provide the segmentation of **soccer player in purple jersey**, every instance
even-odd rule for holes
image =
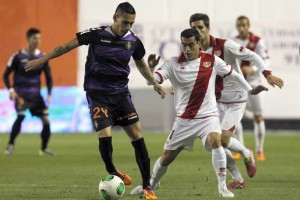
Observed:
[[[50,130],[50,124],[48,116],[48,109],[40,93],[41,84],[40,81],[40,76],[43,71],[45,73],[47,85],[48,93],[46,101],[49,103],[51,98],[52,80],[50,68],[47,62],[37,65],[36,70],[26,73],[24,69],[27,61],[40,58],[44,55],[38,48],[41,41],[41,34],[39,30],[35,28],[30,28],[27,32],[27,47],[18,51],[19,52],[14,53],[8,62],[7,67],[4,73],[3,78],[6,86],[9,90],[10,99],[15,101],[15,108],[17,112],[17,118],[13,125],[10,135],[9,143],[5,151],[5,155],[12,155],[16,138],[20,132],[21,124],[25,117],[25,113],[26,109],[29,109],[32,115],[35,116],[40,117],[43,123],[43,128],[41,134],[42,143],[39,155],[53,156],[54,154],[47,147],[51,133]],[[13,85],[10,84],[9,76],[13,71],[14,73]]]
[[[121,125],[129,137],[135,150],[136,160],[142,176],[143,181],[144,197],[147,199],[158,199],[152,190],[149,183],[150,175],[150,161],[145,143],[142,134],[138,116],[131,100],[131,96],[128,89],[128,76],[130,72],[129,63],[131,57],[133,57],[137,67],[143,76],[154,86],[154,90],[160,94],[162,98],[165,96],[165,91],[155,80],[148,66],[144,60],[145,50],[141,41],[130,30],[135,20],[136,13],[132,5],[127,2],[119,4],[113,16],[114,23],[110,26],[105,26],[97,28],[93,28],[76,34],[76,38],[63,45],[56,48],[41,58],[27,63],[26,71],[31,71],[41,64],[46,62],[51,59],[58,57],[81,45],[89,45],[88,54],[85,69],[84,87],[90,108],[91,118],[99,139],[99,150],[106,167],[108,173],[121,177],[126,185],[130,185],[132,181],[129,176],[119,171],[114,165],[112,159],[113,148],[112,145],[112,125]]]

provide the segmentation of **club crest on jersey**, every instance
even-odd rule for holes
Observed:
[[[205,68],[209,68],[211,66],[211,62],[204,62],[203,65]]]
[[[219,50],[217,51],[215,51],[214,54],[215,55],[219,57],[220,57],[221,53],[221,51]]]
[[[132,48],[132,44],[129,40],[126,44],[126,49],[129,50]]]

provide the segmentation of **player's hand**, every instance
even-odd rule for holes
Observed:
[[[258,85],[258,86],[249,91],[249,94],[254,95],[256,95],[263,91],[268,91],[268,87],[267,89],[266,87],[262,85]]]
[[[242,72],[245,76],[253,74],[254,72],[253,68],[250,66],[245,66],[241,67]]]
[[[11,100],[16,100],[18,98],[18,94],[13,90],[9,92],[9,96]]]
[[[271,74],[266,77],[266,78],[268,82],[271,86],[275,87],[275,85],[279,87],[280,88],[282,88],[284,85],[284,81],[281,79],[277,77],[272,75],[273,74]]]
[[[26,63],[25,70],[27,72],[33,70],[37,68],[39,68],[37,67],[43,63],[40,63],[40,59],[36,59],[34,60],[29,61]]]
[[[160,57],[159,55],[157,59],[156,56],[156,54],[150,54],[148,57],[148,66],[152,69],[156,67],[154,66],[157,66],[159,62],[160,58]]]
[[[51,101],[51,95],[48,95],[46,99],[46,103],[49,105]]]
[[[172,85],[169,89],[170,94],[173,95],[174,95],[174,89]]]
[[[163,87],[157,83],[154,85],[154,90],[160,95],[162,99],[165,98],[166,94],[166,93]]]

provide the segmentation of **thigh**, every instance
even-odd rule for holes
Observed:
[[[262,111],[263,101],[264,95],[265,94],[261,93],[257,95],[249,95],[248,101],[250,102],[251,106],[251,111],[252,111],[254,115],[262,115]]]
[[[207,141],[208,137],[208,135],[212,133],[216,134],[220,134],[222,133],[221,129],[220,122],[219,118],[216,116],[212,116],[210,117],[206,117],[208,118],[201,119],[201,123],[198,124],[198,129],[199,127],[198,134],[198,138],[201,140],[202,144],[207,150],[211,149],[211,145],[209,145]]]
[[[32,116],[36,116],[41,117],[47,115],[48,115],[48,109],[42,96],[40,94],[39,96],[35,96],[31,98],[26,99],[26,101],[28,101],[30,111],[32,115]]]
[[[246,103],[235,103],[231,104],[227,104],[226,107],[226,108],[224,111],[224,116],[221,122],[221,129],[224,130],[229,130],[232,132],[233,132],[235,127],[241,120],[245,111]]]
[[[184,149],[188,150],[192,149],[194,141],[197,136],[195,132],[192,129],[191,131],[191,127],[187,121],[178,117],[176,118],[171,131],[169,134],[164,146],[164,149],[167,151],[173,151],[184,148]]]
[[[113,125],[112,117],[111,112],[111,107],[107,104],[108,103],[103,101],[99,98],[97,98],[87,93],[86,95],[90,111],[90,115],[95,131],[98,132],[104,129]]]
[[[139,120],[139,118],[131,99],[131,96],[129,92],[126,93],[119,96],[121,97],[118,97],[118,103],[117,108],[113,111],[112,115],[113,121],[115,125],[119,125],[123,127],[124,127],[136,124]]]

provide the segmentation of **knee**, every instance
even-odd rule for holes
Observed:
[[[18,115],[16,121],[20,122],[20,123],[24,120],[25,116],[26,115]]]
[[[254,118],[253,119],[255,123],[259,123],[264,120],[262,115],[254,115]]]
[[[213,148],[217,148],[221,146],[221,134],[217,133],[211,133],[208,135],[208,139],[207,140],[209,145]]]
[[[47,115],[45,115],[41,117],[42,122],[44,125],[49,124],[50,124],[50,123],[49,119]]]
[[[172,157],[171,154],[166,151],[165,151],[161,157],[160,158],[160,162],[161,166],[169,166],[175,158]]]
[[[232,132],[228,131],[224,131],[223,129],[221,136],[221,143],[223,147],[227,147],[229,143],[230,139],[232,135]]]

